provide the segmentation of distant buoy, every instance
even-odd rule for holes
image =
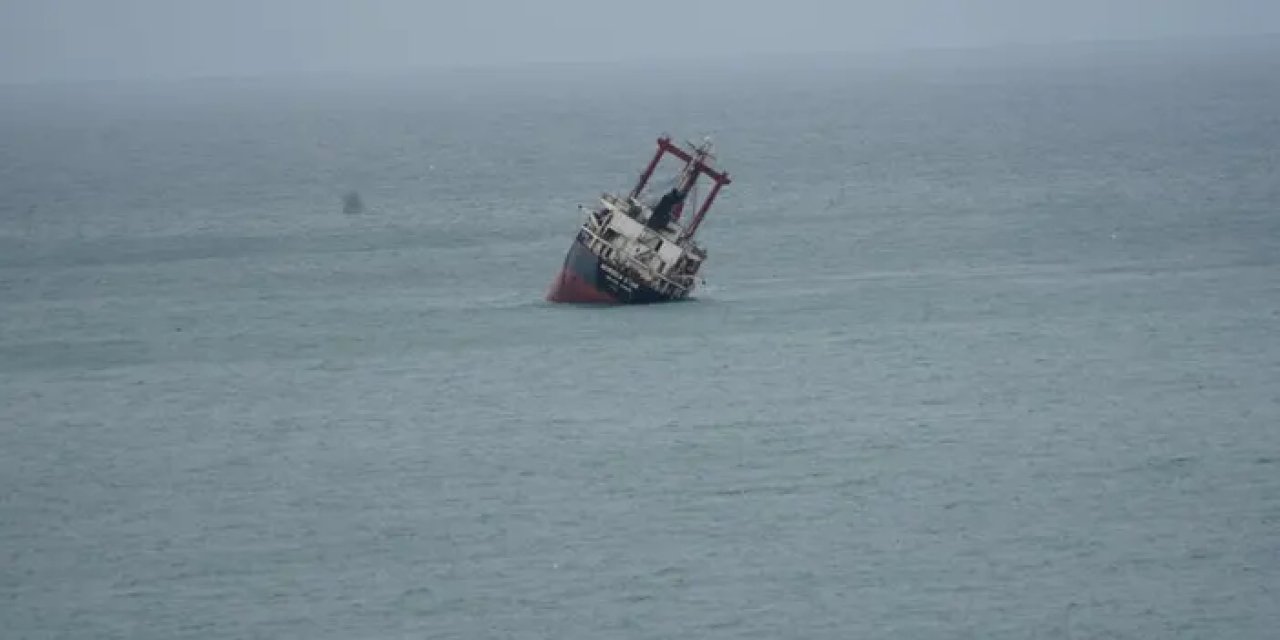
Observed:
[[[364,210],[364,206],[358,192],[352,191],[346,194],[343,198],[343,213],[348,215],[361,214]]]

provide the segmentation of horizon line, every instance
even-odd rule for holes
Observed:
[[[258,72],[236,71],[200,73],[162,73],[133,76],[101,77],[0,78],[0,88],[111,85],[144,85],[211,82],[352,78],[396,77],[426,73],[467,74],[528,72],[558,69],[623,69],[639,67],[654,69],[675,65],[687,68],[689,64],[714,67],[729,65],[791,61],[900,59],[904,57],[962,53],[973,54],[1036,50],[1045,52],[1064,49],[1132,47],[1158,47],[1163,44],[1273,42],[1280,45],[1280,31],[1255,33],[1223,34],[1198,34],[1121,38],[1081,38],[1052,41],[1006,41],[986,43],[945,43],[896,47],[855,48],[802,51],[761,51],[702,55],[684,54],[598,59],[577,59],[557,58],[441,64],[420,63],[401,66],[378,65],[313,69],[269,69]]]

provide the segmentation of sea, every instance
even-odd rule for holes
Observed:
[[[31,84],[0,86],[0,637],[7,639],[759,638],[1276,639],[1280,620],[1280,38],[1243,38],[597,64],[538,64],[375,73]],[[665,132],[678,140],[711,138],[731,180],[698,234],[710,255],[694,300],[657,306],[556,306],[543,300],[583,214],[603,192],[629,189]],[[352,191],[365,207],[343,212]]]

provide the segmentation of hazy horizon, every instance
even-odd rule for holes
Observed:
[[[1241,0],[1225,6],[1200,0],[1058,3],[1042,1],[985,0],[960,8],[939,0],[863,3],[853,6],[826,0],[798,0],[784,4],[717,0],[690,5],[669,0],[619,6],[576,0],[552,0],[535,5],[507,0],[461,3],[416,3],[405,0],[381,0],[359,3],[336,0],[300,0],[201,2],[54,0],[16,0],[0,5],[0,84],[344,73],[382,73],[460,67],[506,67],[524,64],[588,64],[822,54],[874,53],[1015,46],[1273,36],[1280,33],[1280,5],[1259,0]]]

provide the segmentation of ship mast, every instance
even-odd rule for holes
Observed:
[[[630,193],[630,198],[635,199],[646,186],[664,155],[669,154],[684,162],[685,166],[681,174],[678,190],[681,196],[687,195],[701,175],[705,175],[716,183],[687,227],[685,227],[680,236],[681,241],[692,238],[722,187],[731,183],[730,175],[712,168],[711,163],[713,158],[711,141],[707,139],[700,145],[690,145],[691,151],[682,148],[672,143],[669,136],[662,136],[657,141],[658,149]],[[683,205],[683,200],[674,209],[674,219],[679,218]]]

